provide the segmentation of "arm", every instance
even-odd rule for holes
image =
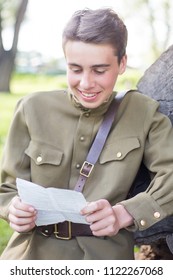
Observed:
[[[101,235],[98,231],[99,236],[104,235],[113,235],[117,233],[119,229],[134,225],[130,230],[144,230],[165,217],[172,214],[173,196],[172,188],[173,176],[173,157],[172,153],[173,149],[173,131],[169,119],[157,111],[157,107],[151,104],[148,110],[146,121],[144,124],[144,130],[147,137],[145,142],[144,157],[144,161],[149,170],[155,175],[150,185],[146,191],[141,193],[130,199],[119,202],[119,204],[112,207],[107,205],[106,215],[101,217],[95,215],[103,210],[106,206],[101,207],[95,206],[90,210],[89,208],[85,209],[85,214],[88,215],[87,220],[92,223],[91,228],[96,235],[96,222],[100,221],[100,228],[104,229]],[[102,218],[105,219],[105,230]],[[88,207],[92,205],[89,203]],[[96,205],[98,202],[94,202]]]
[[[147,133],[147,137],[145,142],[144,157],[144,162],[146,166],[152,174],[152,180],[150,184],[145,192],[141,192],[132,198],[120,202],[134,218],[134,225],[133,230],[143,230],[148,228],[161,220],[166,217],[173,214],[173,131],[172,126],[170,121],[167,117],[160,113],[156,110],[154,111],[151,107],[148,111],[147,116],[144,126]],[[152,120],[150,124],[148,120]]]
[[[16,177],[25,178],[23,179],[30,180],[30,166],[29,161],[25,154],[25,150],[28,145],[30,138],[25,120],[25,116],[23,107],[22,102],[19,102],[16,108],[10,129],[4,150],[3,158],[1,168],[1,181],[2,183],[0,187],[0,216],[8,222],[13,229],[20,232],[29,230],[34,226],[33,222],[35,219],[35,211],[28,206],[22,203],[17,195],[18,195],[16,187]]]

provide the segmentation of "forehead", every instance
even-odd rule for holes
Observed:
[[[116,59],[115,52],[115,51],[111,45],[107,44],[98,44],[86,43],[79,41],[68,41],[65,46],[64,53],[65,51],[65,56],[67,63],[74,63],[79,64],[83,63],[92,64],[98,64],[111,63],[111,59]]]

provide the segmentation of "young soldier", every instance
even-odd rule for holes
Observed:
[[[4,152],[2,164],[2,181],[0,199],[0,215],[10,223],[11,228],[15,231],[1,258],[6,259],[124,259],[134,259],[133,248],[134,244],[132,231],[145,229],[167,216],[173,213],[173,131],[169,119],[158,111],[159,103],[135,91],[131,91],[125,96],[120,105],[107,140],[99,159],[85,185],[83,191],[84,196],[89,203],[81,212],[86,218],[90,225],[85,225],[71,223],[71,233],[68,222],[38,228],[35,224],[37,212],[31,205],[24,204],[19,198],[16,188],[16,177],[34,182],[45,187],[66,188],[73,190],[78,179],[81,167],[86,158],[91,145],[96,135],[104,115],[116,94],[114,90],[118,76],[125,72],[127,60],[126,52],[127,36],[127,31],[123,22],[113,10],[107,9],[101,9],[95,10],[85,9],[74,14],[65,28],[63,35],[63,46],[67,67],[68,91],[41,92],[26,96],[18,104],[13,119]],[[150,171],[152,175],[152,181],[146,192],[141,193],[130,199],[126,199],[130,188],[134,180],[142,160]],[[55,235],[55,225],[60,233]]]

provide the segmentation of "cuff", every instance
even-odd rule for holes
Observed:
[[[166,214],[158,204],[148,193],[143,192],[130,199],[121,202],[118,204],[122,204],[125,208],[132,216],[134,219],[134,225],[131,226],[127,228],[127,229],[131,231],[140,230],[144,230],[148,228],[154,224],[158,222],[167,216]]]

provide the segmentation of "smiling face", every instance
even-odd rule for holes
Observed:
[[[81,105],[85,107],[90,109],[99,107],[103,103],[112,95],[113,89],[117,79],[118,75],[124,73],[126,66],[126,56],[123,56],[120,63],[118,63],[118,58],[119,57],[115,56],[115,51],[111,45],[100,45],[89,43],[84,43],[80,41],[68,41],[65,46],[65,56],[67,64],[67,74],[68,84],[71,91]]]

